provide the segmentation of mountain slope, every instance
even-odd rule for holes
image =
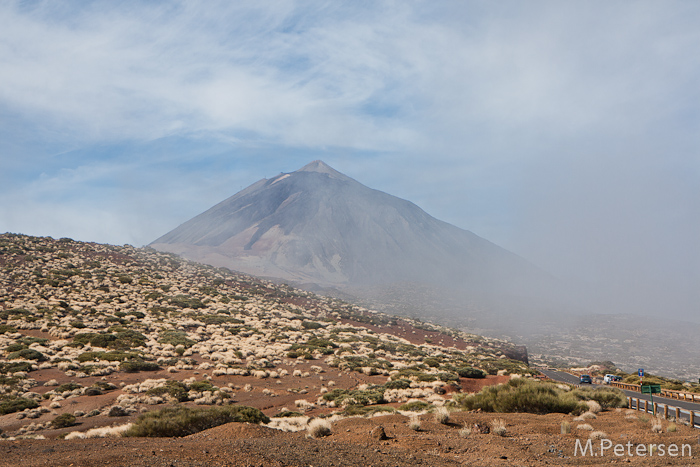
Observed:
[[[531,282],[547,282],[546,275],[519,257],[470,232],[435,219],[410,202],[370,188],[336,171],[321,161],[315,161],[296,171],[261,180],[185,223],[152,243],[155,249],[172,252],[194,260],[258,275],[329,285],[352,286],[406,282],[441,284],[484,293],[522,294],[531,288]]]

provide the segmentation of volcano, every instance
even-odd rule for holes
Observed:
[[[547,280],[546,274],[520,257],[470,232],[433,218],[413,203],[368,187],[334,169],[321,161],[314,161],[296,171],[261,180],[195,217],[154,241],[150,246],[158,250],[175,253],[192,260],[260,276],[333,287],[359,287],[398,283],[432,284],[485,294],[525,294],[533,281]]]

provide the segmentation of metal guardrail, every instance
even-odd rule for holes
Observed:
[[[669,419],[670,415],[679,421],[686,419],[693,428],[700,428],[700,414],[692,410],[683,409],[679,407],[657,402],[652,403],[644,399],[628,397],[628,405],[629,409],[634,409],[655,415],[660,413],[660,408],[663,412],[664,418]]]
[[[686,401],[692,402],[696,402],[700,401],[700,394],[692,393],[681,391],[665,389],[661,389],[660,395],[667,398]],[[632,391],[641,392],[641,386],[637,384],[632,384],[617,382],[612,382],[608,385],[619,388]]]

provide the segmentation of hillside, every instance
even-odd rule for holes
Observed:
[[[471,384],[459,376],[462,368],[477,367],[490,374],[529,371],[523,362],[527,357],[523,349],[503,341],[485,338],[407,319],[400,319],[241,274],[194,263],[152,250],[5,234],[0,237],[0,266],[3,271],[0,287],[2,369],[5,402],[12,402],[0,420],[5,435],[40,434],[53,437],[73,429],[52,429],[49,422],[62,413],[78,414],[81,430],[115,422],[114,413],[131,422],[138,413],[170,404],[219,405],[232,401],[261,409],[271,417],[286,408],[311,416],[348,409],[343,390],[357,389],[362,384],[380,387],[384,400],[396,407],[412,398],[437,403]],[[323,396],[335,390],[340,401]],[[406,381],[387,388],[387,381]]]
[[[178,254],[193,260],[261,276],[329,286],[364,288],[370,286],[409,282],[454,287],[480,298],[495,295],[537,295],[546,287],[552,287],[553,279],[518,256],[470,232],[433,218],[413,203],[365,186],[320,161],[315,161],[294,172],[259,181],[183,224],[153,242],[153,248]]]
[[[0,236],[0,372],[0,446],[5,450],[0,466],[245,466],[434,465],[596,465],[619,462],[617,457],[581,459],[575,457],[575,441],[587,438],[592,425],[616,437],[632,437],[638,442],[688,443],[697,438],[690,427],[668,423],[666,434],[651,431],[645,418],[610,408],[577,426],[577,414],[607,400],[610,395],[536,381],[526,363],[526,350],[506,342],[383,314],[274,283],[146,249],[4,234]],[[544,391],[560,413],[493,414],[473,407],[480,401],[490,401],[483,388],[531,394],[512,398],[516,411],[533,412],[532,391]],[[668,465],[682,465],[686,458],[668,459]],[[560,434],[560,428],[574,424],[575,430]]]

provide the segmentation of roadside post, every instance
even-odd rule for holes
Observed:
[[[656,407],[653,401],[653,394],[659,394],[661,391],[661,385],[641,385],[641,394],[649,394],[650,396],[652,408],[652,413],[656,416]]]
[[[642,386],[643,382],[644,370],[645,369],[641,368],[638,371],[638,375],[640,378],[640,386]]]

